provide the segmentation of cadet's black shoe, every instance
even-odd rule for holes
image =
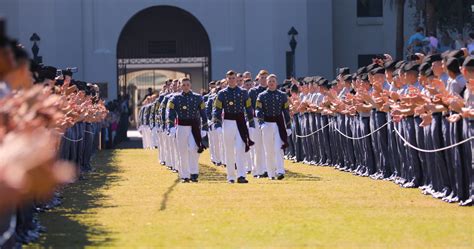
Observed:
[[[178,170],[174,169],[171,171],[174,173],[178,173]]]
[[[234,184],[235,182],[235,180],[228,180],[229,185],[230,184]]]
[[[191,174],[191,179],[189,179],[193,182],[198,182],[198,174]]]
[[[278,180],[280,180],[284,179],[284,174],[278,174],[277,177]]]
[[[180,181],[183,183],[189,183],[190,181],[190,179],[189,178],[185,178]]]
[[[267,176],[268,178],[268,173],[266,172],[265,171],[263,175],[262,173],[262,177],[266,178]]]
[[[276,180],[276,178],[275,177],[271,177],[268,179],[272,180]]]
[[[237,183],[248,183],[248,180],[245,179],[245,177],[240,177],[237,179]]]
[[[247,174],[251,174],[251,171],[247,171]]]

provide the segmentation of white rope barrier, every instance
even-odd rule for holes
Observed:
[[[335,130],[343,136],[349,139],[354,140],[358,140],[366,138],[377,132],[387,125],[392,121],[390,120],[375,130],[370,133],[360,137],[352,137],[348,136],[342,132],[335,126],[334,125]]]
[[[5,244],[5,242],[11,238],[14,235],[16,227],[16,223],[17,219],[16,215],[12,215],[12,217],[11,217],[8,230],[3,233],[0,237],[0,247]]]
[[[422,149],[415,146],[409,143],[400,133],[396,127],[394,127],[394,130],[396,133],[404,143],[405,146],[408,146],[418,151],[428,153],[432,153],[442,151],[458,146],[471,140],[474,139],[474,137],[470,137],[464,140],[454,144],[441,148],[430,150]]]
[[[307,135],[300,135],[296,134],[296,137],[301,138],[303,138],[311,136],[315,134],[320,131],[321,131],[328,126],[333,123],[333,121],[329,121],[331,122],[327,122],[329,123],[319,129]]]
[[[71,142],[79,142],[83,140],[83,138],[77,139],[76,140],[72,139],[69,138],[63,135],[62,138],[63,138]]]

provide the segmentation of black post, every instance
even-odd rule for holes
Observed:
[[[39,51],[39,47],[37,43],[38,42],[41,40],[39,36],[35,33],[32,33],[34,34],[30,37],[30,41],[34,42],[33,43],[32,50],[33,56],[33,60],[37,63],[39,64],[42,63],[42,56],[38,56]]]
[[[289,37],[290,35],[290,40],[289,44],[291,49],[291,55],[292,53],[291,60],[292,68],[292,72],[291,76],[296,78],[296,72],[295,55],[295,51],[297,44],[297,40],[296,42],[295,36],[299,34],[298,33],[297,30],[293,27],[292,26],[288,33]]]

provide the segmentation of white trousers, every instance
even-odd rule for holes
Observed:
[[[167,146],[166,151],[166,160],[167,166],[179,171],[179,166],[177,162],[178,161],[177,152],[177,146],[176,137],[174,136],[166,135],[166,141],[167,139],[166,146]]]
[[[222,134],[214,130],[210,130],[208,133],[209,143],[211,157],[211,161],[215,162],[216,163],[221,163],[224,161],[223,158],[223,146],[221,141],[222,139]]]
[[[158,139],[157,128],[155,127],[151,129],[151,146],[153,149],[157,147],[158,145]]]
[[[245,165],[244,167],[243,163],[243,159],[245,151],[245,145],[242,139],[238,130],[236,120],[224,120],[222,129],[223,133],[223,141],[224,147],[225,161],[227,173],[227,180],[236,180],[236,177],[245,177],[246,173]],[[237,173],[235,168],[235,167],[237,167]]]
[[[149,126],[144,126],[143,129],[143,146],[145,149],[149,149],[150,147],[150,142],[151,138],[150,140],[151,131]]]
[[[264,174],[267,170],[264,152],[262,136],[262,132],[260,128],[256,128],[254,129],[250,129],[250,134],[251,140],[255,143],[252,150],[254,162],[253,174],[255,175],[259,175]],[[255,125],[258,125],[258,120],[254,118]]]
[[[179,176],[183,179],[186,178],[190,178],[190,174],[198,174],[199,172],[198,162],[199,156],[198,151],[197,153],[198,148],[195,141],[191,131],[191,126],[178,126],[176,130],[176,139],[178,146],[177,145],[178,159]]]
[[[166,147],[165,142],[164,144],[166,134],[165,133],[161,131],[162,132],[158,132],[157,137],[158,135],[158,159],[160,163],[165,162],[166,162],[165,157],[165,149]]]
[[[269,177],[274,177],[278,174],[285,174],[284,165],[284,160],[283,158],[284,154],[281,148],[283,142],[280,137],[277,124],[273,122],[266,122],[264,127],[261,129],[262,133],[264,152],[264,154],[266,161],[267,170]]]

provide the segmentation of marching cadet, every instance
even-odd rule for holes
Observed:
[[[168,82],[170,82],[170,80],[166,80],[164,85],[163,85],[161,90],[159,96],[156,101],[155,116],[155,124],[157,128],[158,146],[158,158],[159,162],[161,165],[165,165],[164,156],[164,152],[166,149],[163,125],[161,117],[161,104],[168,90]]]
[[[166,111],[167,104],[170,98],[177,92],[178,88],[178,80],[173,80],[170,84],[169,93],[163,99],[160,105],[160,113],[163,130],[165,132],[164,141],[165,146],[166,150],[163,151],[165,157],[163,158],[166,164],[165,165],[171,170],[176,173],[179,169],[177,167],[177,157],[176,148],[175,137],[170,136],[169,131],[167,126]]]
[[[250,128],[250,137],[255,144],[251,149],[252,157],[254,160],[254,167],[252,171],[253,176],[257,178],[263,178],[268,177],[266,166],[266,162],[264,156],[262,135],[262,131],[259,129]],[[251,107],[255,110],[258,95],[267,89],[267,76],[270,74],[265,70],[260,70],[257,76],[257,84],[259,85],[251,89],[248,94],[251,100]],[[258,122],[256,116],[254,122]]]
[[[214,102],[213,115],[213,121],[216,132],[223,133],[225,161],[227,172],[227,179],[229,183],[235,183],[236,176],[238,183],[249,183],[246,179],[246,170],[242,160],[244,153],[250,150],[250,146],[255,144],[249,137],[249,133],[246,124],[246,117],[250,127],[254,128],[253,111],[248,93],[237,86],[236,78],[236,74],[233,70],[226,72],[226,79],[228,86],[223,90],[219,92]],[[222,112],[224,112],[224,120],[222,120]]]
[[[217,132],[213,127],[212,119],[210,119],[208,123],[208,131],[209,145],[211,161],[215,166],[221,166],[223,161],[223,151],[222,138],[222,134]],[[213,104],[216,98],[219,91],[220,91],[220,87],[215,87],[217,88],[212,89],[208,98],[206,105],[206,113],[207,117],[212,117]]]
[[[263,144],[264,149],[268,175],[269,179],[275,180],[273,179],[283,180],[285,171],[284,168],[283,151],[288,147],[288,136],[291,136],[289,109],[289,104],[287,95],[277,89],[277,80],[276,75],[272,74],[267,77],[268,87],[265,91],[258,95],[256,106],[256,113],[262,134]]]
[[[251,152],[254,150],[255,146],[254,146],[249,150],[251,151],[246,152],[244,156],[244,165],[246,165],[247,169],[247,174],[250,174],[255,167],[254,158],[254,154]],[[250,88],[251,90],[253,86],[253,84],[252,80],[244,78],[243,79],[243,83],[241,87],[243,90],[249,92]],[[248,129],[250,129],[250,128],[247,122]]]
[[[179,146],[177,147],[178,157],[178,163],[179,175],[183,183],[191,182],[198,182],[198,177],[199,173],[198,162],[199,153],[203,152],[205,148],[201,138],[206,135],[207,127],[207,118],[205,110],[205,103],[200,95],[192,92],[191,87],[191,82],[189,78],[180,78],[180,84],[181,92],[176,94],[171,97],[167,104],[166,118],[170,135],[172,137],[176,136],[176,141]],[[199,115],[201,118],[201,129],[199,123]],[[177,127],[175,127],[175,119],[177,119],[176,123]]]

